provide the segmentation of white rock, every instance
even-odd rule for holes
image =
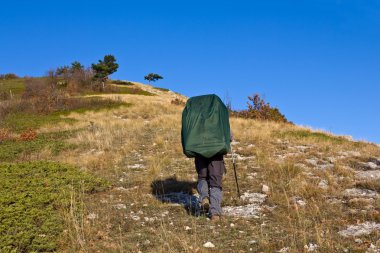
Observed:
[[[210,242],[205,242],[207,243],[203,244],[203,247],[208,248],[213,248],[216,246],[214,244]]]
[[[250,245],[255,244],[258,242],[256,240],[252,240],[248,242]]]
[[[327,180],[321,180],[318,185],[319,188],[323,189],[327,189],[328,188],[328,184]]]
[[[267,196],[266,194],[257,193],[253,193],[245,192],[244,194],[239,197],[244,201],[248,201],[250,203],[263,203],[265,200]]]
[[[137,221],[139,221],[141,218],[139,216],[135,215],[132,215],[130,216],[132,220]]]
[[[188,226],[185,226],[185,230],[187,231],[192,229]]]
[[[372,233],[374,231],[380,231],[380,223],[370,222],[368,222],[368,221],[358,225],[352,225],[350,226],[346,229],[338,232],[341,236],[346,237],[356,237],[364,235],[368,235]]]
[[[380,170],[369,170],[365,171],[360,171],[356,172],[356,178],[362,180],[366,180],[371,181],[376,180],[380,180]]]
[[[317,166],[318,164],[318,160],[316,159],[305,159],[306,162],[312,165]]]
[[[309,243],[309,244],[304,246],[304,247],[307,251],[308,252],[312,252],[316,250],[317,250],[318,246],[318,245],[313,243]]]
[[[268,186],[264,184],[262,186],[262,192],[266,194],[267,194],[271,191],[270,190],[269,186]]]
[[[282,253],[287,252],[291,249],[289,247],[285,247],[281,249],[276,252]]]
[[[132,165],[128,165],[127,168],[130,169],[137,169],[144,168],[146,167],[142,164],[136,164]]]
[[[98,215],[94,213],[91,213],[87,215],[87,219],[94,220],[92,219],[97,219],[98,217]]]
[[[344,196],[347,197],[364,197],[373,198],[378,196],[378,193],[375,191],[367,189],[352,188],[350,189],[346,189],[343,193]]]
[[[126,205],[124,204],[117,204],[112,206],[115,208],[118,209],[126,209]]]
[[[293,198],[292,196],[292,201],[297,204],[297,205],[303,207],[307,205],[305,204],[307,204],[305,200],[304,201],[301,197],[295,196]]]
[[[235,224],[231,223],[230,226],[231,228],[235,226]]]

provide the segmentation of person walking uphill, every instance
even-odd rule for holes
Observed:
[[[201,206],[205,211],[209,211],[212,220],[219,220],[222,214],[222,210],[221,206],[222,200],[222,180],[225,169],[223,155],[227,154],[230,150],[231,133],[230,129],[228,109],[217,95],[206,95],[193,97],[188,100],[182,114],[182,129],[181,134],[183,151],[186,156],[191,158],[195,158],[195,165],[198,176],[197,190],[200,196],[199,201]]]

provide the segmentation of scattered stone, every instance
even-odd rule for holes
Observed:
[[[255,244],[258,242],[256,240],[252,240],[248,242],[250,245]]]
[[[307,205],[305,204],[307,204],[305,200],[304,201],[301,197],[297,196],[293,196],[295,197],[292,197],[292,201],[299,206],[303,207]]]
[[[121,209],[126,209],[126,205],[124,204],[115,204],[117,205],[113,205],[113,207],[120,210]]]
[[[351,188],[352,189],[347,189],[343,192],[343,196],[348,197],[361,197],[374,198],[378,196],[378,193],[375,191],[367,189]]]
[[[328,187],[328,181],[326,180],[321,180],[318,185],[319,188],[323,189],[327,189]]]
[[[262,209],[261,206],[266,199],[267,195],[266,194],[245,192],[241,197],[242,200],[246,201],[251,204],[240,206],[229,206],[223,207],[223,213],[227,216],[235,216],[247,218],[260,218],[260,216],[259,215]]]
[[[115,189],[119,191],[127,191],[129,190],[123,187],[116,187]]]
[[[132,220],[137,221],[139,221],[141,218],[139,216],[135,215],[132,215],[130,216]]]
[[[356,178],[361,180],[365,180],[369,181],[378,180],[380,179],[380,170],[369,170],[365,171],[360,171],[356,172]]]
[[[307,244],[309,245],[304,245],[304,249],[308,252],[312,252],[316,250],[317,250],[318,246],[319,245],[312,243]]]
[[[354,243],[361,244],[364,242],[359,238],[356,238],[354,241],[356,242]]]
[[[380,165],[377,161],[377,159],[372,159],[371,161],[367,162],[361,162],[357,164],[359,165],[361,169],[368,170],[373,170],[380,169]]]
[[[184,229],[187,231],[192,229],[188,226],[185,226]]]
[[[261,209],[260,205],[256,204],[248,204],[250,205],[240,206],[227,206],[222,208],[223,210],[224,215],[229,216],[236,216],[246,218],[260,218],[260,216],[259,215],[262,209]]]
[[[133,165],[128,165],[127,168],[130,169],[142,169],[146,167],[142,164],[135,164]]]
[[[264,194],[268,194],[270,191],[270,190],[269,186],[268,186],[264,184],[262,186],[262,191]]]
[[[148,217],[144,217],[144,220],[147,222],[153,222],[157,219],[154,217],[150,217],[152,218]]]
[[[306,162],[312,165],[317,166],[318,164],[318,160],[314,158],[312,159],[305,159]]]
[[[87,215],[87,219],[93,220],[98,218],[98,215],[94,213],[91,213]]]
[[[239,197],[244,201],[247,201],[252,204],[253,203],[258,203],[260,204],[264,202],[267,196],[266,194],[257,193],[253,193],[245,192],[244,194]]]
[[[276,252],[282,253],[287,252],[291,249],[289,247],[285,247],[281,249]]]
[[[205,242],[207,243],[203,244],[203,247],[208,248],[213,248],[216,246],[214,244],[210,242]]]
[[[377,230],[380,231],[380,223],[370,222],[367,221],[367,222],[357,225],[352,225],[350,226],[346,229],[338,232],[341,236],[346,237],[356,237],[364,235],[368,235]]]
[[[255,156],[249,156],[245,157],[241,155],[237,154],[235,154],[235,159],[243,161],[246,160],[251,159],[255,159]]]
[[[320,164],[319,166],[318,164],[316,168],[320,170],[324,170],[333,168],[335,166],[332,164]]]
[[[235,224],[231,223],[230,226],[231,228],[235,227]]]

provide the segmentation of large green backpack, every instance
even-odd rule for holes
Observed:
[[[216,155],[224,155],[230,151],[230,130],[228,109],[217,95],[211,94],[213,95],[206,95],[193,97],[188,100],[182,114],[182,129],[181,133],[183,152],[188,157],[193,157],[200,155],[206,158],[210,158]]]

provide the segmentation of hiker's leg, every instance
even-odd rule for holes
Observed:
[[[209,198],[209,194],[208,175],[208,162],[206,158],[200,156],[196,156],[198,157],[195,157],[195,166],[197,171],[198,177],[197,189],[200,196],[199,201],[200,203],[205,197]]]
[[[222,192],[221,188],[215,187],[211,187],[210,190],[210,212],[211,216],[217,215],[220,216],[222,215],[222,210],[221,206],[222,198]]]
[[[212,158],[211,162],[208,168],[209,170],[210,185],[209,183],[210,191],[210,198],[211,206],[210,210],[211,216],[216,215],[221,215],[222,213],[221,203],[222,201],[222,182],[223,174],[225,170],[225,167],[222,155],[220,155]]]

